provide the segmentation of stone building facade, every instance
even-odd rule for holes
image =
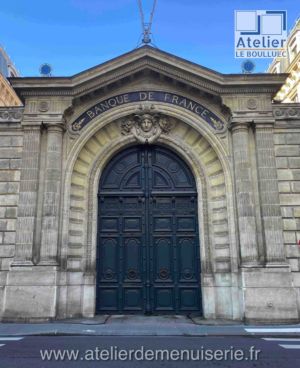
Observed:
[[[267,72],[274,73],[287,73],[288,77],[279,90],[274,98],[274,100],[283,102],[287,103],[300,102],[300,18],[299,18],[290,32],[286,41],[285,46],[286,58],[275,58],[270,65]]]
[[[150,47],[145,46],[72,77],[60,78],[15,78],[10,81],[25,107],[0,108],[0,206],[1,246],[0,299],[2,320],[38,320],[68,318],[76,316],[91,317],[98,313],[199,313],[205,318],[256,321],[299,321],[300,299],[299,242],[300,236],[300,104],[273,104],[272,99],[287,77],[283,74],[224,75]],[[140,261],[144,270],[136,269]]]
[[[18,72],[7,54],[4,49],[0,45],[0,106],[21,106],[22,104],[19,98],[12,87],[7,79],[9,77],[15,77],[19,76]]]
[[[22,106],[22,104],[19,98],[12,87],[11,86],[7,79],[0,73],[0,107],[9,106]]]

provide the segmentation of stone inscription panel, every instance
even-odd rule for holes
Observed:
[[[201,117],[204,121],[208,123],[210,127],[217,131],[224,129],[224,122],[219,117],[202,105],[188,98],[180,96],[176,94],[160,91],[139,91],[137,92],[131,92],[111,97],[98,103],[85,112],[71,124],[71,131],[75,132],[79,132],[90,122],[95,118],[105,112],[113,108],[126,104],[134,102],[143,102],[147,101],[152,102],[161,102],[181,107]]]

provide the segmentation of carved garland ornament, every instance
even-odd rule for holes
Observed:
[[[172,124],[167,117],[156,111],[154,105],[148,106],[141,105],[137,113],[130,116],[121,122],[121,131],[123,135],[133,135],[138,142],[145,144],[145,143],[152,144],[158,139],[161,134],[168,134],[172,128]]]

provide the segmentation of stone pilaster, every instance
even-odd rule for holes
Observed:
[[[255,210],[254,188],[252,176],[251,158],[249,144],[249,124],[235,121],[232,121],[231,130],[232,128],[232,138],[234,162],[234,168],[236,191],[237,210],[239,230],[240,251],[241,257],[242,267],[246,266],[258,266],[259,262],[259,257],[257,239],[257,234]]]
[[[64,129],[62,125],[55,125],[47,124],[47,140],[46,157],[45,180],[45,186],[43,200],[41,244],[39,265],[57,265],[58,234],[59,222],[60,195],[61,187],[62,150],[62,145]]]
[[[268,266],[279,264],[284,264],[285,260],[282,219],[279,200],[278,183],[275,156],[273,130],[273,123],[256,123],[255,128],[256,151],[257,157],[257,164],[259,184],[260,199],[264,239],[265,245],[266,261]]]
[[[15,257],[12,266],[30,266],[33,264],[32,260],[36,225],[37,203],[39,179],[40,146],[41,138],[41,129],[40,125],[31,126],[31,125],[24,126],[23,150],[21,172],[20,191],[19,196],[18,217],[16,231],[16,244]]]

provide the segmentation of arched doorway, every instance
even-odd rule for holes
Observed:
[[[97,247],[97,282],[96,313],[189,313],[202,311],[200,280],[200,260],[197,209],[197,193],[195,181],[192,172],[183,160],[171,151],[159,146],[142,145],[129,148],[117,154],[105,168],[100,180],[98,196],[99,201]]]

